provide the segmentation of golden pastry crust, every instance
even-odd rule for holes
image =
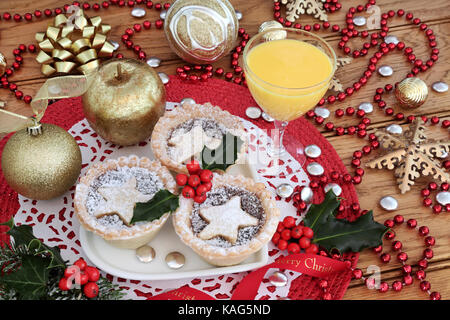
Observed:
[[[213,120],[218,123],[223,125],[233,135],[238,137],[244,142],[241,147],[236,163],[241,162],[246,154],[248,146],[247,136],[243,125],[239,118],[233,115],[217,106],[212,106],[209,102],[203,105],[186,103],[166,113],[159,120],[155,126],[152,134],[151,145],[154,156],[165,166],[171,170],[178,173],[188,173],[186,167],[183,163],[179,163],[170,157],[168,150],[168,141],[173,130],[178,126],[192,119],[204,118]]]
[[[252,254],[256,252],[269,242],[276,230],[279,221],[280,213],[271,194],[262,183],[256,183],[251,179],[240,176],[234,176],[226,174],[220,175],[214,173],[213,188],[224,186],[235,186],[246,190],[255,194],[259,199],[264,210],[265,216],[264,224],[255,236],[246,245],[238,245],[227,248],[214,246],[199,238],[193,231],[191,224],[191,218],[193,207],[193,200],[180,197],[180,206],[173,215],[173,224],[176,232],[182,241],[189,246],[200,256],[208,262],[214,265],[221,266],[226,266],[238,264]]]
[[[166,189],[173,193],[177,193],[176,183],[168,169],[163,166],[157,161],[152,161],[145,157],[140,158],[134,155],[127,157],[121,157],[116,160],[107,160],[102,163],[96,163],[91,166],[83,177],[82,177],[77,185],[74,200],[75,213],[84,228],[95,233],[105,239],[117,244],[121,247],[128,248],[141,246],[140,242],[146,241],[142,244],[144,244],[155,235],[168,219],[170,213],[166,213],[159,219],[146,223],[139,223],[129,227],[124,225],[122,228],[111,228],[109,229],[105,226],[99,224],[96,217],[88,213],[86,206],[86,202],[91,184],[101,175],[108,171],[115,170],[119,167],[141,167],[157,174]],[[140,241],[132,241],[138,239]]]

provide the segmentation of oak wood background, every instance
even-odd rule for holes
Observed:
[[[381,222],[398,214],[404,215],[406,219],[413,218],[417,219],[420,225],[427,225],[436,239],[435,254],[427,270],[427,280],[431,282],[431,291],[439,291],[444,299],[450,299],[450,218],[449,213],[434,215],[429,208],[424,208],[421,204],[422,199],[419,192],[430,180],[421,177],[409,193],[401,196],[391,172],[367,169],[362,183],[356,187],[362,208],[374,210],[375,219]],[[376,2],[382,11],[403,9],[407,12],[411,12],[434,30],[440,51],[439,60],[432,70],[419,76],[429,85],[439,80],[450,83],[449,69],[450,51],[450,13],[448,0],[421,1],[417,0],[380,0]],[[0,50],[7,58],[9,62],[13,61],[12,51],[21,43],[27,44],[35,43],[34,36],[35,32],[44,31],[50,19],[42,18],[32,22],[0,21]],[[364,101],[371,101],[376,88],[402,80],[411,67],[402,54],[393,53],[378,64],[390,64],[394,69],[394,75],[386,81],[377,74],[372,77],[364,88],[342,103],[336,103],[330,107],[331,111],[349,106],[355,106]],[[151,31],[144,31],[134,36],[133,41],[142,46],[149,56],[159,56],[164,61],[158,71],[174,74],[175,68],[183,63],[170,49],[161,30],[155,30],[153,26]],[[244,14],[240,24],[253,36],[261,23],[273,17],[272,0],[231,0],[232,4]],[[406,288],[400,293],[390,292],[383,294],[367,289],[360,280],[352,280],[344,299],[427,299],[428,295],[420,291],[417,279],[412,286]],[[403,18],[395,18],[389,21],[390,32],[413,48],[417,57],[427,61],[430,51],[425,36]],[[14,75],[13,79],[24,93],[33,95],[45,80],[40,72],[40,67],[35,60],[35,55],[25,53],[23,67]],[[104,22],[113,25],[109,38],[121,43],[120,38],[126,28],[132,26],[137,20],[131,17],[129,8],[110,7],[97,13],[102,16]],[[68,0],[41,0],[37,2],[29,0],[1,0],[0,5],[0,13],[7,12],[24,14],[39,9],[62,7]],[[439,94],[431,91],[428,100],[420,109],[413,111],[415,115],[436,115],[443,119],[450,119],[450,93]],[[424,248],[423,239],[416,232],[406,230],[406,225],[395,229],[398,239],[402,241],[409,256],[409,263],[414,265],[421,256]],[[394,261],[384,266],[370,249],[360,255],[359,267],[365,271],[369,265],[378,265],[382,271],[382,280],[390,282],[401,277],[400,264]],[[323,132],[351,171],[350,164],[353,151],[363,145],[363,140],[351,136],[339,137]],[[368,64],[368,58],[360,58],[336,72],[345,88],[355,82]],[[0,99],[7,102],[7,109],[30,116],[30,107],[16,100],[8,90],[0,90]],[[363,0],[342,0],[343,8],[339,12],[329,15],[329,22],[345,27],[345,15],[350,7],[367,3]],[[377,203],[383,195],[392,195],[399,200],[399,209],[394,213],[383,211]],[[396,122],[383,116],[382,112],[376,110],[371,116],[372,121],[369,132],[374,128],[383,127]],[[449,132],[439,128],[429,128],[430,136],[434,138],[449,138]],[[325,31],[319,31],[336,49],[339,41],[337,34]],[[298,21],[303,24],[318,22],[313,17],[304,15]],[[159,14],[154,10],[149,10],[145,18],[155,22]],[[136,56],[122,45],[119,51],[127,57]],[[214,65],[229,67],[229,59],[225,58]],[[394,98],[388,98],[388,104],[394,104]],[[87,14],[91,16],[97,15],[90,10]],[[359,46],[360,42],[356,39],[352,43]],[[342,51],[336,50],[338,56],[342,56]],[[412,112],[405,111],[406,116]]]

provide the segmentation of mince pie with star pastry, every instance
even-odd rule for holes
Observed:
[[[280,213],[270,193],[263,184],[255,182],[251,179],[240,176],[214,174],[212,189],[207,194],[206,200],[201,204],[180,196],[179,207],[173,215],[173,224],[176,232],[182,241],[193,249],[198,255],[211,264],[218,266],[226,266],[238,264],[257,251],[269,242],[276,230],[278,224]]]
[[[193,158],[198,158],[205,147],[212,150],[216,149],[221,145],[223,137],[228,134],[238,137],[244,142],[238,152],[238,156],[236,162],[240,162],[244,158],[247,148],[246,132],[240,118],[233,115],[217,106],[213,106],[208,103],[202,105],[186,103],[167,112],[159,120],[152,133],[151,144],[154,155],[163,165],[176,172],[181,173],[188,173],[185,164]]]
[[[133,155],[128,157],[122,157],[115,160],[107,160],[102,163],[96,163],[89,168],[85,176],[81,178],[76,188],[74,200],[75,212],[82,226],[86,229],[95,233],[117,247],[135,249],[147,243],[154,237],[169,218],[170,213],[166,213],[156,220],[131,223],[135,206],[139,202],[146,202],[152,199],[159,190],[166,189],[173,193],[177,190],[176,183],[168,169],[164,167],[157,161],[153,161],[144,157],[140,158]]]

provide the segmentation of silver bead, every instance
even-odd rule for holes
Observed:
[[[332,190],[335,195],[338,196],[342,193],[342,189],[338,184],[334,183],[328,183],[324,188],[325,193],[326,193],[330,190]]]
[[[160,14],[160,18],[163,20],[165,20],[167,15],[167,10],[162,10]]]
[[[270,122],[274,122],[275,119],[270,116],[270,115],[265,112],[264,111],[261,115],[261,116],[265,121]]]
[[[185,98],[181,100],[180,103],[181,105],[186,104],[196,104],[195,100],[191,98]]]
[[[403,131],[402,127],[400,125],[396,124],[393,124],[386,127],[386,131],[392,134],[401,134]]]
[[[165,261],[170,269],[178,269],[184,266],[185,262],[185,258],[184,255],[178,252],[171,252],[165,257]]]
[[[439,192],[436,196],[436,200],[442,205],[445,206],[450,203],[450,192],[445,191],[441,191],[443,192]]]
[[[365,102],[361,103],[358,107],[358,109],[362,110],[367,114],[373,112],[373,105],[371,103],[367,102]]]
[[[309,187],[305,187],[301,190],[300,194],[301,200],[307,203],[310,203],[312,200],[314,193],[313,195],[313,190]]]
[[[388,77],[392,75],[393,74],[393,70],[392,67],[385,65],[383,66],[382,66],[378,69],[378,73],[384,77]]]
[[[439,157],[440,159],[444,159],[448,157],[449,153],[445,151],[443,151]]]
[[[121,45],[117,42],[113,40],[108,41],[113,45],[113,50],[116,51],[120,46]]]
[[[314,110],[314,111],[316,115],[321,117],[325,119],[329,117],[330,115],[330,111],[328,109],[321,107],[316,107]]]
[[[309,145],[305,147],[304,151],[307,157],[308,156],[310,158],[318,158],[321,154],[321,150],[319,146],[312,144],[314,145]]]
[[[255,107],[251,106],[253,107],[248,107],[245,112],[247,117],[251,119],[257,119],[261,117],[262,112],[260,108],[259,107]]]
[[[168,83],[170,79],[168,75],[162,72],[158,72],[158,74],[163,84],[167,84]]]
[[[445,82],[437,81],[439,82],[434,82],[432,85],[432,89],[437,92],[442,93],[448,91],[448,84],[444,83]]]
[[[397,37],[393,35],[389,35],[384,38],[384,42],[388,44],[393,43],[396,45],[400,42],[399,41]]]
[[[280,185],[279,185],[276,190],[278,196],[283,197],[281,198],[286,198],[291,196],[294,190],[294,189],[290,184],[284,183]]]
[[[281,287],[286,286],[288,281],[287,276],[283,273],[279,271],[275,271],[268,278],[271,284],[277,287]]]
[[[133,17],[140,18],[144,17],[146,14],[146,10],[142,8],[138,7],[132,9],[131,14]]]
[[[150,57],[146,62],[149,66],[154,68],[159,67],[161,63],[161,59],[160,59],[156,57]]]
[[[353,24],[357,26],[364,26],[366,23],[366,18],[362,16],[357,16],[353,17]]]
[[[308,173],[314,176],[319,176],[323,174],[324,173],[324,169],[320,164],[316,162],[313,162],[308,164],[306,170],[307,168]]]
[[[379,204],[380,202],[380,206],[385,210],[390,211],[396,210],[398,207],[398,201],[394,198],[391,196],[386,196],[382,198],[381,197]]]
[[[151,246],[145,245],[136,249],[136,256],[139,260],[140,261],[144,263],[148,263],[152,261],[155,257],[155,251]]]
[[[236,17],[239,22],[243,17],[242,11],[241,13],[239,10],[235,10]]]

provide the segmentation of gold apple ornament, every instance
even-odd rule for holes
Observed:
[[[92,78],[89,87],[82,97],[84,114],[92,128],[103,138],[115,144],[124,146],[136,144],[145,140],[151,135],[154,126],[160,117],[164,114],[166,97],[165,88],[158,75],[152,68],[142,61],[131,59],[113,59],[102,64],[96,72],[92,74]]]

